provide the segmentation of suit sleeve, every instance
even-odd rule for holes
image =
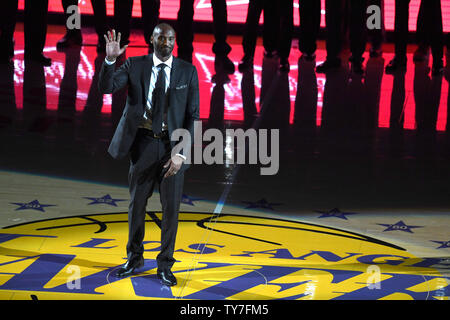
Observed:
[[[131,64],[131,60],[128,58],[116,71],[116,63],[109,65],[104,61],[99,75],[98,86],[100,93],[104,94],[108,94],[113,93],[122,88],[126,86],[128,83],[129,76]]]
[[[189,90],[188,94],[186,111],[184,127],[186,129],[190,132],[192,138],[194,135],[194,122],[199,119],[199,83],[197,70],[194,65],[192,75],[189,86]]]
[[[181,147],[178,153],[176,154],[180,155],[185,156],[186,150],[190,150],[192,145],[192,139],[194,139],[194,122],[199,119],[199,86],[197,70],[193,67],[189,84],[184,119],[183,129],[185,129],[189,132],[191,139],[182,142],[179,146]],[[183,165],[185,168],[186,166],[184,163]]]

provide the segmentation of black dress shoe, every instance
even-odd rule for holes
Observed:
[[[14,53],[12,50],[12,55],[9,49],[3,50],[1,47],[0,49],[0,63],[5,64],[7,64],[11,63],[14,55]]]
[[[96,49],[97,53],[105,53],[106,51],[106,45],[105,41],[99,41],[96,46]]]
[[[169,286],[173,286],[177,284],[177,281],[170,269],[158,269],[157,272],[157,277],[161,280],[163,284]]]
[[[397,70],[406,70],[406,57],[405,59],[397,58],[399,57],[394,57],[388,64],[385,69],[385,71],[387,74],[391,74],[395,72]]]
[[[314,53],[304,53],[301,55],[301,59],[303,59],[310,62],[315,60],[316,56],[316,54]]]
[[[50,66],[52,61],[52,60],[41,53],[39,54],[28,54],[30,55],[25,54],[25,60],[27,60],[35,62],[41,64],[45,66]]]
[[[14,57],[14,44],[15,46],[14,40],[12,41],[7,42],[3,43],[0,43],[0,63],[8,63],[12,62],[12,58]]]
[[[99,53],[105,53],[106,51],[106,42],[104,38],[104,33],[105,35],[107,31],[105,30],[97,33],[97,37],[96,52]]]
[[[274,51],[264,50],[264,57],[267,58],[274,58],[276,56],[277,52],[278,51]]]
[[[337,59],[330,60],[328,59],[324,62],[316,67],[316,72],[319,73],[324,73],[333,69],[339,68],[341,65],[341,61],[338,57]]]
[[[225,55],[216,55],[215,62],[215,67],[216,71],[218,71],[222,70],[228,74],[233,74],[235,71],[235,67],[233,62]]]
[[[422,62],[427,60],[430,52],[430,48],[428,45],[420,44],[419,46],[414,53],[413,57],[413,61],[416,62]]]
[[[351,69],[352,73],[361,75],[364,74],[364,70],[362,64],[362,62],[356,61],[351,63]]]
[[[280,63],[279,70],[282,72],[289,72],[290,70],[290,66],[289,62],[287,58],[280,58]]]
[[[81,46],[82,44],[82,36],[81,31],[76,29],[77,30],[71,30],[66,33],[63,38],[58,41],[56,47],[57,45],[57,50],[62,50],[69,47],[74,46]]]
[[[249,69],[253,67],[253,57],[251,56],[245,56],[245,54],[243,58],[241,61],[238,66],[238,70],[242,73],[244,71]]]
[[[349,60],[350,60],[351,64],[351,69],[352,73],[361,75],[365,72],[364,71],[362,64],[364,60],[362,57],[355,57],[351,56]]]
[[[372,47],[369,52],[369,56],[372,58],[377,58],[382,56],[382,49],[379,47]]]
[[[144,260],[145,259],[141,258],[137,260],[136,259],[132,260],[128,260],[119,270],[116,275],[118,277],[125,277],[129,276],[133,274],[135,270],[143,266],[144,264]]]
[[[444,68],[442,59],[435,61],[433,61],[432,70],[432,75],[435,76],[439,76],[443,75],[444,71]]]

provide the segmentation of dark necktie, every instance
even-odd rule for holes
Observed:
[[[162,129],[162,124],[163,116],[165,105],[165,75],[164,68],[168,66],[162,63],[157,66],[159,70],[154,90],[153,94],[154,96],[154,103],[152,113],[152,129],[155,134],[161,133]]]

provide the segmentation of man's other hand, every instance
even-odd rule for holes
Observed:
[[[180,169],[183,163],[183,158],[177,155],[174,155],[168,160],[164,166],[164,168],[169,168],[165,174],[164,177],[165,178],[175,175]]]

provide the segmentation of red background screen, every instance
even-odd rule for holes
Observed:
[[[229,23],[244,23],[247,14],[248,0],[227,0],[228,16]],[[211,0],[195,0],[194,5],[195,11],[194,20],[199,21],[211,21],[212,17]],[[165,19],[176,19],[180,0],[161,0],[160,18]],[[385,22],[387,30],[393,30],[394,22],[394,0],[385,0]],[[420,0],[411,0],[410,5],[410,16],[409,27],[411,31],[415,31],[418,11],[419,10]],[[450,0],[442,0],[442,10],[444,31],[450,32]],[[90,0],[79,0],[81,14],[92,14],[92,9]],[[63,12],[61,0],[49,0],[49,11],[54,12]],[[133,8],[133,17],[141,17],[140,0],[135,0]],[[294,0],[294,22],[297,27],[299,24],[298,0]],[[106,0],[107,5],[108,15],[113,15],[113,6],[114,0]],[[325,25],[324,20],[325,6],[324,4],[325,0],[322,0],[322,26]],[[19,8],[23,10],[24,0],[19,0]]]

